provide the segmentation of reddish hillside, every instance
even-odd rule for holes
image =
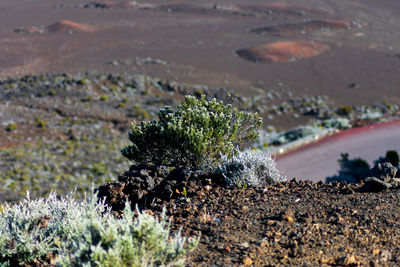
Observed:
[[[95,31],[95,28],[92,26],[75,22],[68,20],[62,20],[60,21],[55,23],[47,27],[47,29],[51,32],[63,32],[61,33],[72,31],[86,32],[90,32]]]
[[[305,41],[300,41],[296,42],[290,41],[282,41],[280,42],[269,43],[250,48],[238,50],[237,53],[239,56],[249,61],[266,63],[273,62],[291,62],[306,58],[314,57],[330,49],[329,46],[320,43]]]

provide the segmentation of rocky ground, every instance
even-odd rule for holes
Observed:
[[[132,166],[130,170],[119,177],[119,181],[99,187],[99,196],[106,197],[106,203],[112,206],[118,216],[123,208],[125,199],[129,199],[133,207],[137,204],[151,214],[158,214],[165,206],[172,221],[173,232],[182,229],[182,233],[187,236],[201,235],[200,245],[189,257],[186,266],[322,266],[394,266],[399,264],[400,247],[399,208],[396,204],[400,199],[400,179],[396,177],[397,169],[389,163],[383,163],[372,168],[369,174],[375,177],[370,177],[357,184],[338,183],[332,182],[328,184],[294,180],[261,188],[231,188],[222,185],[222,180],[210,174],[196,172],[192,173],[184,169],[177,169],[171,172],[164,168]]]
[[[340,183],[334,182],[328,183],[294,180],[260,188],[233,188],[225,186],[222,178],[210,173],[196,172],[178,168],[172,171],[162,167],[132,166],[130,170],[121,175],[118,181],[99,187],[99,196],[105,199],[115,212],[116,216],[120,215],[127,198],[130,202],[133,208],[137,205],[151,214],[158,214],[165,206],[171,219],[173,232],[182,229],[183,234],[188,236],[201,235],[200,245],[189,257],[187,266],[316,266],[394,266],[399,264],[400,247],[399,208],[396,204],[400,199],[400,181],[397,168],[388,163],[381,163],[371,169],[366,177],[357,184]]]

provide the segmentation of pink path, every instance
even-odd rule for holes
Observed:
[[[340,133],[323,139],[316,143],[308,145],[294,151],[278,157],[276,161],[279,169],[285,174],[289,180],[295,177],[303,180],[324,181],[327,176],[331,176],[337,173],[339,169],[338,159],[341,153],[349,153],[349,158],[360,157],[366,160],[371,164],[375,160],[381,156],[384,156],[387,150],[397,150],[400,154],[400,121],[393,121],[385,123],[347,130]]]

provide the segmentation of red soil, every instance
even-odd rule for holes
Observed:
[[[287,37],[297,37],[315,33],[328,30],[330,31],[341,30],[349,30],[354,28],[354,23],[350,20],[341,20],[325,19],[323,20],[314,20],[296,23],[292,23],[280,25],[269,27],[264,27],[252,29],[251,32],[262,33],[260,34],[270,33],[274,35],[282,36]]]
[[[63,32],[61,33],[72,31],[88,32],[92,32],[95,31],[95,27],[92,26],[79,23],[68,20],[61,20],[63,21],[56,22],[56,23],[49,26],[46,28],[51,32]]]
[[[237,53],[241,57],[250,61],[257,62],[267,63],[272,62],[291,62],[306,58],[317,56],[326,51],[330,49],[329,46],[320,43],[305,41],[300,41],[296,42],[292,41],[282,41],[278,42],[270,43],[250,48],[238,50]]]

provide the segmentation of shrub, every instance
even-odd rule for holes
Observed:
[[[387,150],[385,157],[381,157],[373,163],[375,164],[382,163],[389,162],[394,166],[399,166],[399,156],[397,152],[398,151],[393,150],[389,150],[388,152]]]
[[[339,106],[336,112],[339,115],[343,115],[347,116],[351,114],[352,112],[353,114],[354,108],[352,106],[346,105],[341,105],[343,106]]]
[[[249,152],[241,152],[236,156],[234,156],[229,159],[225,158],[224,162],[217,167],[216,172],[223,175],[228,184],[240,187],[252,186],[257,187],[278,183],[287,180],[281,174],[277,168],[274,159],[268,154]]]
[[[399,156],[397,152],[398,151],[390,150],[386,152],[386,156],[385,157],[388,161],[389,162],[394,166],[399,166]]]
[[[207,101],[204,95],[200,99],[190,96],[186,96],[185,100],[174,112],[170,107],[166,107],[158,112],[159,121],[142,122],[139,124],[133,123],[129,137],[132,145],[127,147],[122,150],[122,154],[129,159],[137,163],[154,164],[161,164],[178,167],[185,166],[196,168],[201,168],[207,166],[214,166],[219,163],[222,155],[233,155],[237,154],[236,146],[255,139],[258,135],[257,129],[261,126],[262,122],[258,115],[249,113],[240,112],[231,105],[225,105],[215,99]]]
[[[38,117],[35,119],[37,127],[44,129],[45,129],[48,124],[48,122],[41,119],[41,118]]]
[[[329,119],[321,121],[321,126],[325,128],[344,129],[348,129],[352,127],[350,120],[346,118],[336,117],[334,117]]]
[[[364,160],[360,158],[349,159],[349,153],[343,153],[338,161],[340,165],[339,175],[335,176],[326,178],[326,182],[339,181],[345,181],[349,183],[356,183],[364,179],[368,176],[370,168],[369,164]]]
[[[11,123],[9,124],[8,124],[6,128],[5,127],[6,131],[7,131],[11,132],[15,130],[16,130],[17,126],[15,123]]]
[[[83,202],[77,202],[70,196],[64,199],[57,199],[55,192],[47,198],[34,200],[27,199],[20,203],[13,206],[7,205],[3,207],[0,217],[0,266],[14,266],[18,264],[31,264],[36,265],[41,262],[50,254],[57,257],[58,265],[67,266],[140,266],[166,265],[183,266],[185,253],[193,249],[199,243],[197,238],[187,240],[178,233],[171,238],[169,234],[169,225],[165,221],[165,209],[160,220],[149,215],[138,212],[138,217],[132,221],[133,213],[129,208],[125,210],[125,216],[121,219],[117,219],[108,211],[103,203],[98,203],[97,197],[89,197]]]

